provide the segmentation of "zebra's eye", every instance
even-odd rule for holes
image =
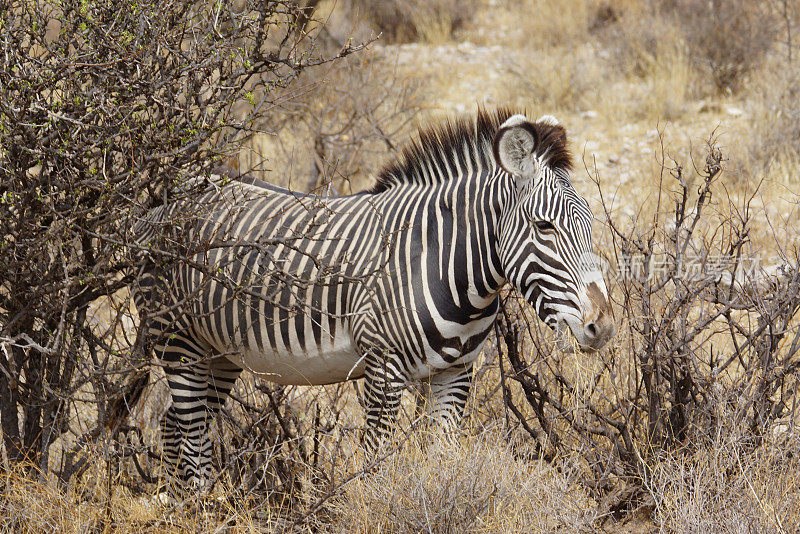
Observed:
[[[548,221],[541,220],[539,221],[533,222],[539,232],[546,233],[554,233],[556,229],[553,224]]]

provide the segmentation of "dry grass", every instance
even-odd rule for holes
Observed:
[[[462,448],[453,450],[435,441],[424,449],[411,444],[379,465],[374,472],[358,477],[336,490],[334,496],[303,526],[328,532],[548,532],[562,528],[575,532],[592,532],[596,519],[593,502],[575,482],[577,468],[566,460],[556,466],[516,457],[511,447],[493,431],[464,439]],[[288,508],[255,499],[229,498],[231,490],[222,484],[205,500],[177,507],[161,503],[158,498],[134,495],[119,484],[119,477],[105,485],[105,472],[90,472],[82,481],[62,491],[49,484],[9,475],[3,478],[3,498],[0,502],[0,530],[7,532],[84,532],[134,529],[145,532],[207,532],[226,527],[238,532],[268,532],[289,528],[292,522],[286,519]],[[358,472],[357,465],[343,464],[335,474],[342,478],[350,472]],[[308,496],[311,503],[326,491],[322,485]],[[296,505],[299,515],[303,513],[303,505]]]
[[[330,507],[335,531],[364,532],[423,532],[446,533],[476,532],[550,532],[563,528],[573,532],[591,532],[596,519],[591,501],[574,481],[575,468],[566,461],[557,466],[516,457],[513,448],[494,430],[464,439],[461,447],[455,450],[434,439],[427,447],[410,447],[381,464],[375,473],[353,482]]]
[[[685,459],[667,458],[653,466],[652,480],[648,481],[648,487],[656,503],[654,516],[665,529],[678,532],[797,532],[800,527],[800,498],[798,454],[798,435],[793,433],[779,433],[766,445],[750,453],[744,452],[740,444],[733,440],[722,440]]]
[[[50,485],[8,475],[4,479],[3,498],[0,502],[0,532],[37,533],[47,532],[71,534],[95,532],[120,532],[177,533],[215,532],[221,529],[234,532],[269,532],[278,525],[263,508],[253,507],[253,503],[244,500],[236,502],[219,498],[207,498],[190,506],[178,507],[161,503],[158,497],[134,495],[114,484],[110,494],[104,488],[85,483],[76,484],[64,491]]]
[[[224,482],[202,501],[180,506],[162,504],[156,497],[133,493],[120,484],[119,474],[109,484],[101,462],[78,482],[61,491],[51,484],[8,474],[3,476],[0,506],[0,532],[56,532],[77,533],[103,531],[178,532],[274,532],[312,529],[327,532],[552,532],[595,532],[602,524],[608,532],[649,531],[648,524],[673,532],[795,532],[800,525],[798,484],[800,439],[793,431],[783,432],[755,451],[747,452],[729,435],[688,457],[665,455],[650,466],[650,478],[643,482],[653,499],[652,517],[646,513],[621,525],[597,514],[597,503],[581,484],[581,458],[562,458],[552,465],[529,457],[523,445],[511,445],[496,428],[463,438],[460,449],[449,449],[434,441],[425,448],[412,441],[377,467],[375,471],[337,487],[333,495],[311,519],[292,528],[292,508],[301,516],[306,506],[330,490],[323,484],[308,487],[310,492],[301,502],[285,506],[253,497],[240,499]],[[343,463],[334,474],[341,480],[350,473],[359,473],[360,460],[356,454],[351,463]],[[427,443],[429,436],[418,437]]]

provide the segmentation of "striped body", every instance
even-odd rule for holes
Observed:
[[[363,354],[372,349],[407,355],[407,378],[421,379],[467,357],[473,358],[492,325],[497,309],[496,294],[505,281],[493,246],[497,209],[490,209],[501,200],[492,189],[476,186],[476,179],[441,183],[433,187],[416,184],[379,193],[337,198],[319,198],[300,195],[276,188],[264,189],[235,182],[192,201],[172,204],[151,214],[148,223],[173,220],[176,212],[193,211],[191,228],[181,225],[190,241],[203,250],[192,255],[191,260],[207,269],[179,265],[163,275],[177,282],[172,289],[180,299],[198,292],[201,296],[189,299],[189,319],[196,337],[246,368],[283,384],[326,384],[364,376]],[[139,302],[142,307],[154,308],[160,303]],[[467,217],[481,226],[465,225]],[[468,230],[457,233],[459,223]],[[496,182],[508,177],[494,176]],[[475,279],[474,272],[486,275]]]
[[[575,193],[563,169],[539,168],[537,180],[520,181],[520,176],[508,170],[517,147],[505,138],[497,155],[497,132],[503,113],[479,115],[474,124],[460,123],[421,140],[406,151],[400,163],[385,169],[375,190],[346,197],[323,198],[295,193],[275,187],[233,182],[213,187],[195,199],[174,202],[151,211],[136,232],[140,244],[178,248],[190,261],[157,267],[142,276],[134,293],[137,306],[147,318],[152,345],[165,364],[174,402],[165,420],[165,455],[183,483],[203,484],[210,468],[210,443],[206,435],[208,417],[218,410],[243,367],[278,383],[312,385],[365,377],[366,445],[373,450],[387,435],[399,405],[401,389],[411,380],[424,379],[428,383],[429,411],[446,429],[457,425],[467,399],[474,362],[496,318],[499,290],[510,280],[536,308],[538,315],[554,329],[569,327],[584,347],[597,348],[610,336],[605,325],[589,317],[604,313],[593,308],[607,306],[601,275],[578,261],[590,248],[591,215],[585,202]],[[544,158],[541,142],[531,157]],[[603,327],[596,336],[585,333]]]

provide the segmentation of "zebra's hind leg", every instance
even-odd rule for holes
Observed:
[[[363,438],[363,444],[368,454],[374,454],[384,443],[394,427],[396,422],[403,390],[407,382],[399,359],[389,354],[371,353],[366,359],[364,397],[366,416],[366,426]]]
[[[224,403],[241,369],[222,356],[209,357],[210,348],[198,343],[185,333],[177,333],[169,336],[167,342],[156,350],[166,364],[165,370],[172,397],[172,404],[166,414],[162,424],[162,437],[164,457],[167,469],[169,490],[172,495],[179,498],[185,495],[187,491],[206,491],[211,471],[211,458],[213,445],[210,436],[210,427],[213,417]]]
[[[201,486],[197,471],[200,464],[200,448],[198,447],[206,433],[207,423],[207,401],[206,396],[209,368],[209,360],[206,356],[211,348],[198,342],[185,331],[180,331],[163,336],[163,344],[156,344],[156,353],[164,364],[164,369],[170,390],[172,401],[162,422],[162,440],[163,456],[167,473],[168,490],[174,497],[182,497],[189,488]]]
[[[223,356],[215,356],[209,363],[209,367],[206,396],[207,423],[205,427],[209,428],[212,422],[224,405],[237,379],[243,369]],[[199,447],[200,453],[200,462],[198,468],[199,478],[204,484],[211,479],[212,466],[213,443],[210,437],[210,432],[206,431]]]

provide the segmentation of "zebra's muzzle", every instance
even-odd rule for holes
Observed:
[[[585,352],[592,352],[600,349],[616,334],[615,323],[613,313],[605,293],[601,287],[595,282],[591,282],[587,287],[583,305],[582,318],[572,314],[561,316],[557,330],[565,334],[568,327],[580,349]],[[566,341],[564,345],[570,345]]]
[[[602,289],[596,282],[592,282],[587,285],[586,294],[588,303],[584,310],[584,318],[581,330],[581,335],[577,335],[573,329],[573,333],[583,349],[591,351],[600,349],[613,337],[616,331],[613,312],[608,300],[604,283]]]

